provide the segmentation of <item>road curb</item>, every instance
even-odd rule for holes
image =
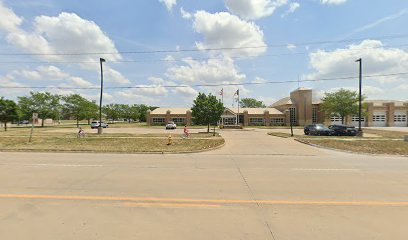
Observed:
[[[148,154],[161,154],[159,155],[166,154],[192,154],[197,153],[206,152],[219,149],[225,146],[226,144],[225,140],[224,138],[224,143],[218,146],[211,148],[196,150],[192,151],[172,152],[164,152],[166,151],[158,152],[96,152],[85,150],[44,150],[32,149],[16,150],[4,149],[0,149],[0,152],[8,152],[15,153],[13,152],[30,153],[56,153],[54,154],[63,153],[82,153],[103,154],[116,154],[120,155],[129,154],[139,155]]]
[[[314,147],[324,149],[341,152],[353,154],[363,155],[370,156],[376,156],[395,157],[408,157],[408,155],[400,155],[382,154],[376,154],[360,152],[347,151],[347,150],[332,148],[323,146],[316,144],[311,143],[300,139],[295,138],[294,140],[300,143],[308,145]]]

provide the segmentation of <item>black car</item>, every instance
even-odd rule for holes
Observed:
[[[357,135],[357,131],[354,126],[340,125],[332,125],[328,127],[330,128],[329,129],[333,130],[333,135],[340,136],[355,136]]]
[[[325,126],[326,125],[321,124],[317,124],[313,127],[309,128],[309,135],[327,136],[330,136],[334,134],[334,131]]]
[[[312,131],[318,127],[325,127],[325,125],[321,124],[308,124],[310,125],[306,125],[304,128],[304,133],[305,135],[309,135],[311,131]]]
[[[309,135],[310,131],[310,129],[317,127],[316,126],[316,124],[309,124],[311,125],[306,125],[304,128],[304,133],[305,135]]]

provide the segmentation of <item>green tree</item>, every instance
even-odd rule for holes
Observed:
[[[7,122],[17,120],[18,118],[18,107],[16,103],[14,101],[5,99],[2,96],[0,99],[0,121],[4,123],[4,128],[6,132],[7,130]]]
[[[350,115],[354,115],[358,114],[358,106],[359,98],[357,92],[344,89],[341,89],[333,93],[326,92],[324,97],[321,99],[322,103],[321,105],[322,109],[327,115],[340,117],[342,120],[342,124],[344,124],[344,120],[346,116]]]
[[[140,118],[140,114],[138,105],[134,104],[135,105],[127,105],[123,104],[122,107],[122,117],[128,120],[129,123],[132,118],[135,121],[139,119]]]
[[[216,96],[209,94],[208,96],[204,93],[200,93],[195,100],[192,109],[192,115],[195,124],[202,124],[208,126],[207,132],[209,132],[210,124],[214,124],[214,127],[220,119],[222,114],[224,111],[224,107],[221,102],[217,100]]]
[[[140,114],[139,119],[141,122],[145,122],[147,121],[146,117],[147,113],[148,110],[153,111],[153,110],[159,108],[157,107],[149,106],[142,104],[141,105],[137,105]]]
[[[77,94],[70,94],[72,95],[64,96],[62,99],[64,100],[63,111],[65,115],[65,116],[69,116],[69,118],[74,118],[77,122],[77,127],[79,127],[79,121],[82,120],[87,119],[89,124],[91,118],[95,118],[97,114],[97,105],[94,103],[82,97],[81,95]]]
[[[244,98],[240,100],[240,106],[243,108],[264,108],[267,106],[261,101],[259,101],[253,98]]]
[[[114,121],[122,117],[123,115],[123,109],[121,105],[122,104],[108,104],[103,107],[103,111],[107,118],[112,120],[113,121]]]
[[[86,119],[88,122],[88,126],[90,123],[91,119],[95,119],[98,118],[99,108],[99,106],[94,102],[87,100],[88,101],[84,102],[84,110],[82,113],[83,115],[83,119]]]
[[[30,96],[18,97],[18,104],[24,116],[31,118],[33,112],[37,112],[39,117],[42,121],[41,126],[44,127],[44,120],[47,118],[55,118],[58,116],[60,107],[60,96],[52,94],[48,92],[30,92]]]

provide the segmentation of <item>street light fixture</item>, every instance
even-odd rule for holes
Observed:
[[[100,57],[100,61],[101,77],[101,81],[100,98],[99,115],[99,121],[98,134],[102,134],[103,127],[102,126],[102,104],[103,88],[103,64],[101,63],[105,62],[105,59],[101,58]]]
[[[359,109],[358,132],[358,136],[362,136],[361,122],[362,108],[362,60],[361,58],[357,60],[354,62],[359,62]]]

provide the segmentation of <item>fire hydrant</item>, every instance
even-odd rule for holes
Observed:
[[[167,145],[171,145],[172,143],[172,137],[170,134],[168,137],[168,141]]]

